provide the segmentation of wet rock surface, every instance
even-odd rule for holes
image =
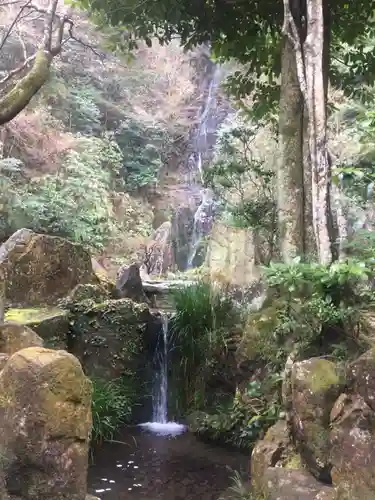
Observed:
[[[234,471],[248,471],[248,456],[241,454],[237,451],[232,452],[225,449],[204,444],[188,433],[174,438],[169,438],[150,434],[135,428],[118,438],[124,444],[107,444],[101,447],[95,458],[95,464],[89,469],[89,493],[99,496],[103,500],[218,500],[231,484]]]

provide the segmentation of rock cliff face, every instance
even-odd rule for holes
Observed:
[[[288,410],[286,421],[279,421],[254,448],[251,460],[252,484],[255,493],[268,500],[289,500],[293,499],[320,500],[362,500],[375,498],[375,405],[375,357],[373,348],[351,364],[346,371],[331,361],[325,359],[315,358],[295,363],[290,372],[290,379],[284,381],[284,401]]]

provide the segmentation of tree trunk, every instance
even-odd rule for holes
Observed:
[[[279,148],[280,156],[277,174],[277,187],[278,215],[281,256],[284,262],[288,262],[296,256],[305,254],[305,228],[304,205],[305,201],[303,155],[303,112],[304,108],[303,97],[300,89],[293,44],[285,35],[283,42],[281,73],[281,85],[279,127]]]
[[[304,46],[304,56],[307,93],[306,97],[309,120],[309,146],[312,171],[312,188],[313,224],[317,247],[319,261],[324,264],[329,264],[332,259],[332,216],[330,195],[331,187],[331,166],[327,148],[326,111],[326,96],[324,70],[324,31],[323,0],[307,0],[307,34]]]
[[[327,74],[326,75],[328,56],[326,40],[327,30],[324,21],[323,2],[328,0],[305,0],[302,4],[293,0],[283,0],[284,6],[284,21],[283,32],[293,44],[300,87],[306,106],[308,114],[308,131],[309,153],[312,176],[311,190],[312,200],[312,219],[317,250],[318,258],[321,263],[328,264],[332,261],[334,241],[333,228],[333,221],[330,196],[331,184],[331,165],[327,147],[326,114]],[[306,25],[306,39],[304,40],[298,27],[304,21]]]
[[[28,105],[32,98],[41,88],[45,84],[49,77],[53,55],[43,50],[40,50],[35,59],[32,69],[8,92],[4,96],[0,98],[0,126],[10,121],[14,118]]]

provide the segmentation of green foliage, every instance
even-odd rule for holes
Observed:
[[[121,427],[130,421],[132,415],[134,396],[129,389],[124,385],[122,380],[105,381],[100,379],[93,379],[92,412],[93,421],[92,434],[91,438],[93,443],[100,444],[106,441],[112,440]]]
[[[98,103],[103,100],[102,92],[97,88],[87,79],[77,77],[65,79],[64,75],[55,73],[49,82],[44,86],[40,95],[36,97],[36,102],[40,105],[47,103],[49,111],[53,117],[61,122],[67,129],[79,134],[99,136],[103,132],[104,126],[104,117]]]
[[[272,302],[259,312],[250,315],[250,321],[247,327],[248,332],[253,331],[253,348],[264,361],[282,369],[289,354],[296,348],[301,356],[310,356],[324,354],[338,354],[348,350],[348,346],[355,352],[359,352],[362,348],[355,334],[361,309],[372,303],[374,299],[369,280],[372,271],[365,263],[354,259],[341,262],[336,262],[330,266],[306,263],[297,260],[290,264],[272,264],[264,270]]]
[[[249,450],[256,441],[263,435],[266,430],[278,420],[281,406],[279,393],[281,377],[277,375],[267,377],[261,382],[255,380],[250,382],[243,394],[236,396],[231,404],[226,406],[220,406],[211,414],[199,414],[196,424],[196,431],[200,434],[210,439],[228,444],[244,450]]]
[[[124,30],[130,47],[136,45],[136,40],[143,39],[149,46],[153,36],[161,43],[168,43],[178,35],[181,40],[181,44],[187,48],[209,41],[214,54],[218,60],[229,60],[233,58],[245,65],[245,70],[234,74],[230,83],[231,91],[239,98],[251,93],[255,96],[254,113],[265,114],[278,103],[278,78],[280,74],[280,64],[281,34],[283,22],[283,2],[264,1],[234,2],[217,3],[204,1],[164,1],[156,3],[150,0],[75,0],[75,3],[96,15],[96,19],[104,26],[111,25],[118,28],[119,40],[124,40]],[[367,25],[374,25],[372,4],[367,0],[352,2],[345,0],[334,0],[329,5],[334,54],[343,43],[353,44],[358,38],[360,44]],[[358,50],[358,61],[353,68],[371,72],[371,52]],[[302,25],[305,9],[303,3],[300,14]]]
[[[115,143],[106,137],[100,138],[81,138],[78,148],[68,154],[61,168],[57,173],[34,179],[26,186],[13,180],[10,186],[15,194],[8,201],[13,209],[9,211],[9,225],[15,229],[23,225],[38,232],[48,233],[70,238],[75,241],[95,247],[102,247],[108,240],[114,228],[115,223],[109,202],[111,191],[115,188],[114,181],[121,167],[122,156]]]
[[[274,187],[274,172],[266,168],[263,162],[255,158],[253,142],[262,123],[255,125],[250,121],[238,115],[229,118],[220,131],[217,142],[214,162],[205,172],[205,181],[213,190],[218,198],[222,203],[229,217],[229,222],[238,227],[250,228],[257,232],[257,236],[263,236],[267,242],[269,249],[269,259],[271,258],[276,241],[277,215]]]
[[[173,292],[176,312],[171,322],[171,341],[173,348],[172,378],[179,388],[179,392],[177,396],[177,408],[183,414],[188,409],[196,409],[204,406],[207,380],[214,370],[215,357],[225,351],[230,327],[233,323],[235,315],[232,301],[205,281],[201,281],[197,284],[179,289]]]
[[[156,125],[148,125],[138,120],[129,118],[121,123],[114,136],[118,145],[122,152],[124,158],[121,173],[126,181],[127,189],[131,191],[158,183],[158,174],[163,165],[162,156],[162,152],[165,147],[167,140],[166,134]]]

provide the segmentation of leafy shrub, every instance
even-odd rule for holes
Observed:
[[[237,395],[229,406],[219,406],[216,411],[210,414],[199,414],[195,426],[196,431],[200,434],[213,440],[223,442],[241,449],[248,450],[264,433],[268,428],[276,422],[279,417],[281,404],[279,395],[281,378],[278,374],[266,378],[261,382],[255,380],[250,382],[244,394]]]
[[[115,132],[115,138],[120,149],[123,155],[123,165],[121,172],[126,182],[127,189],[133,191],[150,185],[157,184],[159,172],[163,165],[162,158],[162,151],[165,146],[166,136],[160,128],[130,118],[123,121],[120,126]]]
[[[254,141],[259,130],[259,126],[236,115],[228,124],[221,129],[217,143],[214,162],[205,172],[205,181],[213,190],[218,198],[223,204],[229,223],[237,227],[250,228],[257,234],[258,239],[264,240],[266,248],[265,263],[269,262],[273,255],[276,242],[277,222],[276,200],[274,190],[274,172],[265,166],[265,160],[258,158],[255,154]]]
[[[129,422],[131,417],[134,397],[121,380],[106,381],[99,379],[93,379],[92,411],[93,423],[91,441],[99,444],[103,442],[112,440],[117,431],[124,425]]]
[[[270,362],[281,369],[291,351],[297,348],[301,355],[333,354],[345,350],[349,346],[338,346],[342,341],[351,343],[352,348],[361,350],[360,343],[356,337],[356,327],[361,309],[373,301],[373,294],[369,284],[370,270],[363,261],[349,260],[337,262],[329,266],[311,263],[303,263],[298,260],[290,264],[272,264],[264,270],[269,287],[270,298],[261,311],[250,315],[247,330],[254,351],[266,362]]]
[[[233,304],[230,298],[218,290],[213,288],[208,281],[201,281],[196,284],[176,290],[173,294],[176,312],[172,320],[171,329],[171,341],[173,345],[174,362],[173,367],[173,378],[178,381],[180,388],[179,394],[181,410],[200,407],[205,401],[205,386],[209,375],[213,372],[216,356],[225,350],[230,328],[233,324],[235,316]]]

